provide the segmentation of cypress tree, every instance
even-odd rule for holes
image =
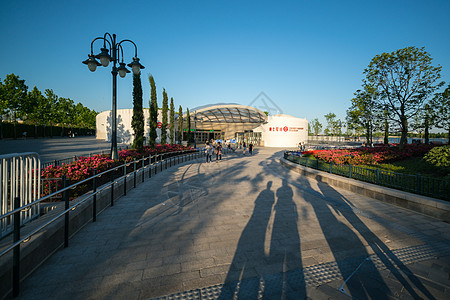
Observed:
[[[173,99],[173,97],[171,97],[170,106],[170,118],[169,123],[170,121],[170,144],[173,145],[174,143],[175,134],[174,133],[174,127],[175,113],[175,109]]]
[[[141,152],[142,152],[143,148],[144,140],[144,123],[143,104],[142,87],[140,74],[133,74],[133,113],[131,125],[134,132],[134,139],[133,144],[134,148]]]
[[[156,143],[157,133],[156,131],[157,125],[158,110],[157,99],[156,87],[154,79],[152,75],[149,75],[149,80],[151,88],[151,99],[149,103],[149,145],[154,148]]]
[[[181,144],[183,139],[183,116],[182,107],[180,104],[179,108],[178,117],[178,131],[179,137],[178,142],[179,140],[179,144]]]
[[[190,118],[189,108],[187,108],[187,119],[186,117],[187,121],[186,120],[187,124],[186,123],[187,130],[187,137],[188,147],[192,141],[191,133],[191,129]]]
[[[161,145],[167,144],[167,137],[168,117],[168,97],[166,92],[164,88],[163,90],[163,94],[162,113],[162,117],[161,136]]]

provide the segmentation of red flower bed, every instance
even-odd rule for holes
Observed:
[[[331,162],[337,164],[366,165],[374,165],[382,163],[387,163],[407,159],[413,157],[421,157],[435,146],[429,145],[423,145],[407,144],[401,151],[399,147],[380,146],[372,148],[366,147],[351,149],[327,150],[321,150],[307,151],[307,154],[311,154],[316,158],[330,163]]]
[[[93,175],[93,170],[96,169],[98,174],[121,164],[124,162],[129,162],[135,160],[140,159],[144,156],[148,156],[158,154],[186,150],[192,150],[192,148],[179,145],[158,145],[154,148],[145,145],[142,153],[134,149],[123,150],[119,152],[119,160],[113,160],[107,155],[95,155],[91,157],[78,157],[77,160],[69,164],[65,164],[61,166],[51,165],[41,171],[41,178],[49,179],[61,178],[64,174],[71,184],[81,181],[90,177]],[[55,189],[51,190],[51,186],[55,186],[57,190],[61,189],[62,184],[61,180],[55,180],[51,181],[44,181],[42,188],[42,197],[55,191]],[[85,185],[73,194],[76,196],[85,191],[88,187]]]

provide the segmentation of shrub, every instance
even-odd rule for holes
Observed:
[[[435,166],[440,167],[450,167],[450,148],[449,144],[444,146],[436,147],[430,150],[424,157],[425,160],[429,163]]]

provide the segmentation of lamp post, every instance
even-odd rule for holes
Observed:
[[[91,52],[86,60],[82,62],[87,65],[90,71],[94,72],[98,66],[102,66],[107,67],[111,61],[112,63],[113,88],[112,93],[112,114],[111,149],[111,159],[115,160],[119,158],[117,147],[117,73],[123,79],[129,71],[126,67],[123,61],[123,52],[122,43],[129,42],[133,44],[135,48],[135,55],[132,62],[127,65],[128,67],[132,68],[133,73],[137,75],[140,73],[140,70],[146,68],[139,63],[139,59],[137,56],[137,46],[133,41],[126,39],[119,42],[116,41],[116,35],[114,34],[105,33],[103,37],[96,37],[91,43]],[[93,43],[98,40],[103,40],[103,48],[100,49],[100,54],[94,55],[93,48]],[[101,61],[99,62],[95,59],[97,58]],[[119,67],[117,67],[117,63],[119,63]]]

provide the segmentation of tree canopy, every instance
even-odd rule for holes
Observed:
[[[389,113],[388,118],[396,123],[400,128],[401,134],[400,147],[407,143],[408,121],[415,116],[429,98],[443,83],[437,82],[440,77],[441,66],[432,66],[432,57],[422,48],[412,47],[408,47],[388,53],[383,53],[375,56],[364,71],[365,77],[364,84],[375,88],[379,96],[374,99],[381,108],[387,106]]]
[[[0,120],[5,120],[14,121],[20,120],[26,123],[38,125],[54,125],[59,124],[65,126],[95,128],[95,124],[97,112],[86,107],[80,103],[76,103],[71,99],[57,96],[51,89],[45,89],[44,95],[36,86],[29,92],[24,80],[13,74],[9,74],[0,85]]]

